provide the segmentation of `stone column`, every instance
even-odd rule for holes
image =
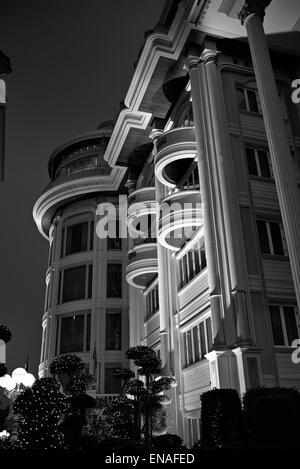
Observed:
[[[296,179],[296,173],[290,150],[287,133],[284,122],[279,98],[263,26],[264,9],[271,1],[263,1],[247,0],[239,13],[240,20],[246,27],[257,84],[260,97],[272,164],[286,238],[298,306],[300,309],[300,197]]]
[[[170,302],[168,289],[170,288],[168,281],[169,277],[168,272],[168,254],[166,249],[157,241],[158,278],[159,307],[160,323],[160,356],[163,366],[164,374],[168,375],[172,374],[171,359],[171,336],[170,338],[171,331],[170,314],[172,314],[172,310]],[[156,216],[157,230],[158,232],[159,214],[159,203],[164,193],[164,188],[155,176],[156,201],[157,205],[157,214]],[[154,129],[151,133],[150,137],[154,140],[154,153],[156,153],[156,140],[162,132],[161,130]]]
[[[247,345],[251,343],[250,331],[248,313],[248,300],[247,296],[248,284],[248,278],[245,254],[244,251],[242,230],[240,216],[240,211],[236,191],[236,186],[227,125],[227,120],[221,82],[216,63],[218,53],[215,49],[214,44],[208,44],[209,47],[204,50],[201,56],[204,66],[205,71],[204,78],[209,101],[209,112],[206,113],[206,119],[210,120],[211,129],[213,134],[213,153],[216,165],[216,186],[220,192],[225,232],[227,256],[230,274],[230,284],[231,302],[235,311],[237,343]]]
[[[223,307],[221,289],[220,274],[217,255],[218,250],[214,219],[212,197],[212,181],[209,172],[208,154],[206,143],[205,128],[203,118],[203,104],[201,94],[198,65],[199,57],[189,56],[186,62],[186,67],[189,72],[191,80],[191,89],[197,149],[198,166],[200,183],[201,201],[203,211],[204,225],[205,248],[207,261],[208,275],[208,282],[210,295],[210,299],[212,323],[213,343],[214,349],[223,348],[226,342],[225,340],[223,320]]]

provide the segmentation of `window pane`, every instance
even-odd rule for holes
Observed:
[[[92,220],[90,226],[90,241],[89,250],[93,250],[94,240],[94,220]]]
[[[67,235],[65,255],[66,255],[87,250],[87,240],[88,222],[84,222],[86,223],[81,223],[70,226],[67,229]]]
[[[107,267],[107,297],[121,297],[122,295],[122,268],[121,264],[108,264]]]
[[[268,307],[270,308],[271,319],[273,335],[273,340],[275,345],[285,345],[284,341],[284,337],[283,333],[281,320],[280,315],[280,311],[279,306],[270,305],[272,306]]]
[[[299,336],[298,330],[296,322],[295,311],[293,307],[291,306],[284,306],[283,308],[285,323],[288,341],[288,346],[291,346],[293,340],[298,338]]]
[[[198,361],[200,358],[199,342],[198,333],[198,326],[194,326],[192,330],[193,334],[194,347],[194,351],[195,361]]]
[[[269,178],[271,178],[270,168],[269,165],[268,156],[267,152],[260,150],[258,150],[259,165],[260,165],[261,176]]]
[[[212,349],[212,331],[211,322],[211,318],[208,318],[206,321],[207,340],[207,344],[208,352]]]
[[[257,224],[259,239],[260,244],[261,252],[264,253],[270,254],[270,248],[268,238],[267,230],[266,226],[266,222],[265,222],[261,220],[257,220]]]
[[[93,267],[94,266],[90,265],[88,267],[88,298],[92,298],[92,291],[93,275]]]
[[[116,368],[105,367],[105,393],[108,394],[116,394],[120,393],[121,389],[121,381],[118,377],[114,376],[114,373]],[[121,364],[117,367],[119,368],[122,366]]]
[[[121,350],[122,346],[122,330],[121,323],[122,317],[121,313],[106,313],[106,350]]]
[[[87,314],[86,319],[87,322],[86,327],[86,351],[90,351],[90,347],[91,331],[91,314]]]
[[[279,255],[284,255],[284,251],[283,246],[281,234],[280,227],[279,223],[275,222],[270,222],[270,228],[273,246],[273,248],[274,254]]]
[[[238,105],[239,109],[247,110],[245,98],[244,94],[244,90],[241,88],[237,88],[237,93]]]
[[[86,266],[81,266],[79,267],[72,268],[64,270],[63,281],[63,295],[62,302],[65,302],[77,300],[85,298],[85,286]]]
[[[120,250],[122,247],[121,238],[120,240],[119,233],[119,220],[116,220],[116,237],[108,237],[107,240],[107,248],[110,250],[116,250],[114,249]]]
[[[84,342],[83,338],[84,332],[84,315],[77,315],[61,319],[61,328],[60,349],[60,353],[79,352],[83,352],[83,346]]]
[[[258,172],[255,157],[255,153],[254,149],[250,148],[246,148],[245,150],[246,150],[247,161],[249,174],[253,175],[258,176]]]
[[[187,361],[187,365],[192,363],[193,359],[192,348],[191,331],[192,330],[190,330],[186,332],[187,350],[188,354]]]
[[[253,112],[259,112],[258,106],[257,104],[257,100],[255,91],[249,90],[248,88],[247,92],[249,105],[249,110]]]
[[[201,354],[201,358],[204,358],[204,356],[207,352],[205,340],[204,322],[203,320],[199,325],[200,335]]]

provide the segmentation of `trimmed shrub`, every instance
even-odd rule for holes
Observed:
[[[245,394],[243,402],[246,419],[248,428],[249,440],[250,445],[259,448],[290,448],[297,447],[297,425],[300,415],[300,394],[296,389],[290,388],[279,388],[281,387],[267,388],[262,387],[250,390]]]
[[[242,411],[240,398],[236,390],[230,389],[214,389],[201,395],[202,408],[201,411],[201,446],[204,448],[221,448],[238,446],[242,429]]]

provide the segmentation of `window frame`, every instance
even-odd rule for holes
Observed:
[[[245,144],[245,151],[247,166],[248,173],[251,178],[255,178],[266,179],[270,181],[274,181],[274,174],[271,159],[269,150],[264,148],[257,147],[250,145]],[[264,152],[266,155],[269,170],[270,174],[270,177],[262,175],[261,166],[259,158],[259,152]],[[257,175],[250,173],[249,168],[248,161],[247,150],[252,150],[254,153],[255,162],[257,173]]]
[[[246,109],[240,108],[239,104],[238,103],[238,108],[240,112],[244,112],[251,113],[257,115],[262,115],[262,111],[260,99],[258,91],[256,88],[249,87],[240,84],[236,85],[236,90],[238,90],[243,91],[246,107]],[[255,93],[256,103],[258,111],[254,111],[250,109],[249,99],[248,95],[248,91],[254,92]]]
[[[256,226],[258,235],[258,239],[261,255],[265,256],[288,257],[288,253],[286,240],[284,230],[283,224],[281,220],[265,219],[260,217],[256,217]],[[283,254],[278,254],[274,253],[274,245],[271,232],[270,223],[276,223],[280,226],[279,227],[283,249]],[[267,235],[267,239],[269,247],[270,253],[266,253],[261,250],[261,246],[259,236],[259,232],[257,223],[258,221],[263,222],[265,223],[266,227]]]
[[[183,356],[183,367],[184,369],[194,364],[205,360],[205,356],[210,350],[210,344],[212,344],[212,336],[210,341],[208,335],[208,329],[212,332],[211,316],[205,316],[197,323],[192,325],[187,329],[182,332]],[[204,332],[204,343],[203,345],[201,334],[201,324]],[[195,337],[196,335],[197,346],[199,356],[197,359],[196,354]],[[208,322],[210,322],[210,327],[208,328]],[[196,334],[194,332],[196,328]]]
[[[94,217],[86,215],[84,218],[75,217],[67,218],[64,221],[61,229],[60,246],[60,258],[63,258],[85,252],[93,251],[94,247],[94,233],[95,229]],[[88,223],[87,230],[86,240],[87,248],[80,251],[77,251],[66,254],[67,240],[68,229],[76,225],[85,224],[83,223]]]
[[[295,321],[298,333],[298,337],[295,337],[299,339],[300,339],[300,321],[298,308],[296,304],[280,303],[280,304],[272,302],[270,302],[268,306],[269,306],[269,312],[271,323],[272,338],[274,347],[291,347],[291,346],[288,342],[288,337],[285,318],[284,312],[284,308],[286,307],[293,308],[294,312]],[[283,334],[284,344],[275,344],[274,339],[272,322],[271,313],[270,307],[275,307],[279,308],[281,327],[282,332]]]
[[[91,333],[92,329],[90,326],[89,350],[87,346],[88,340],[87,334],[88,332],[88,315],[90,319],[90,325],[91,323],[91,309],[86,309],[84,310],[77,310],[74,312],[70,312],[62,314],[56,315],[56,327],[55,350],[55,355],[58,356],[63,353],[86,353],[91,354]],[[65,352],[61,352],[61,342],[62,320],[70,317],[79,316],[84,315],[83,340],[83,351]]]
[[[77,264],[79,265],[66,266],[60,269],[59,271],[58,286],[57,305],[61,305],[73,302],[74,301],[78,301],[91,300],[93,295],[93,265],[90,261],[89,263]],[[85,293],[83,298],[74,299],[63,302],[64,292],[65,271],[75,269],[81,267],[85,267]]]
[[[207,268],[207,261],[205,249],[205,243],[204,236],[202,236],[196,240],[196,241],[190,248],[178,261],[178,269],[179,275],[178,290],[182,289]]]

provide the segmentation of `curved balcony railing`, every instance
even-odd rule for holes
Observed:
[[[170,194],[163,199],[160,204],[160,211],[158,231],[158,240],[163,246],[174,251],[179,250],[184,243],[193,236],[203,223],[203,216],[200,192],[196,190],[179,190]]]
[[[179,127],[181,128],[176,128],[162,134],[157,140],[157,154],[155,158],[155,173],[160,182],[171,188],[177,186],[181,179],[183,174],[185,173],[193,160],[195,160],[197,154],[194,127]]]
[[[145,239],[140,244],[136,244],[128,253],[128,264],[126,270],[126,279],[128,283],[132,286],[136,288],[143,289],[150,283],[157,274],[158,270],[157,255],[157,244],[151,239]],[[141,238],[135,241],[139,242]]]
[[[127,224],[129,229],[137,229],[137,224],[139,231],[144,232],[146,235],[149,231],[149,224],[155,224],[156,207],[155,194],[155,187],[145,187],[132,192],[128,198],[128,205]]]

